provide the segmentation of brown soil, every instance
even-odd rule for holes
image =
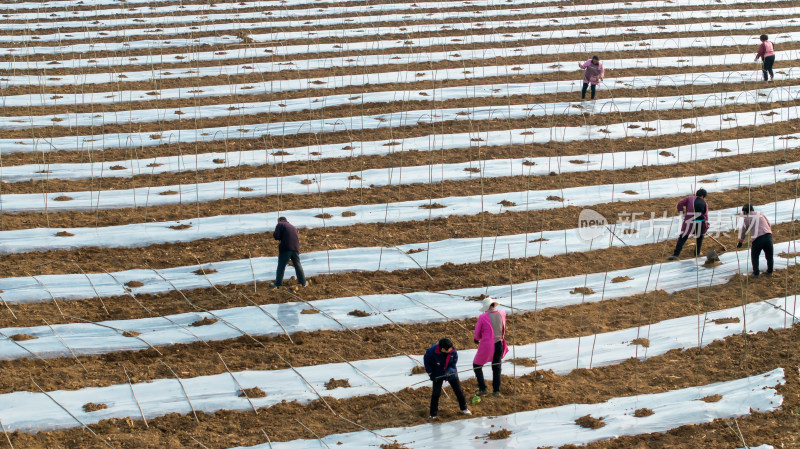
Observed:
[[[649,339],[645,338],[637,338],[631,341],[631,345],[636,345],[641,346],[647,349],[650,345],[650,343]]]
[[[85,404],[82,407],[85,412],[92,412],[106,409],[108,408],[107,404],[103,404],[93,403],[90,402]]]
[[[349,380],[345,379],[337,379],[331,378],[328,382],[324,383],[327,390],[332,390],[338,388],[346,388],[350,387]]]
[[[571,294],[573,294],[590,295],[595,293],[595,291],[590,288],[586,287],[577,287],[570,291]]]
[[[356,317],[366,317],[370,316],[370,314],[366,312],[361,310],[356,309],[349,312],[348,311],[348,315]]]
[[[202,319],[194,322],[189,325],[195,327],[210,325],[216,323],[218,320],[215,318],[210,318],[206,317]]]
[[[264,391],[257,387],[254,387],[240,390],[239,397],[256,398],[262,398],[267,396]]]
[[[501,440],[506,439],[510,437],[512,433],[510,430],[506,429],[502,429],[500,430],[495,431],[491,431],[485,436],[489,440]]]
[[[634,414],[635,417],[645,417],[650,416],[654,414],[653,410],[646,408],[640,408],[635,411]]]
[[[427,372],[426,371],[424,367],[425,366],[417,365],[413,367],[410,374],[413,375],[424,374]]]
[[[628,276],[617,276],[619,277],[614,277],[611,282],[614,283],[619,283],[626,282],[631,280],[633,279]]]
[[[710,403],[719,402],[722,398],[722,396],[718,394],[715,394],[699,399],[705,402]]]
[[[537,365],[537,360],[533,359],[525,358],[512,358],[507,361],[515,365],[527,367],[533,367]]]
[[[600,184],[612,184],[690,175],[704,175],[753,167],[766,166],[800,160],[800,149],[751,155],[743,155],[657,167],[644,167],[613,171],[590,171],[532,178],[525,176],[490,178],[460,181],[447,181],[436,184],[418,184],[352,189],[309,195],[274,195],[258,198],[237,198],[235,192],[231,192],[228,199],[198,204],[190,201],[175,205],[94,211],[68,211],[46,214],[34,213],[0,214],[0,225],[5,229],[16,229],[34,226],[63,227],[119,225],[147,221],[165,221],[187,219],[191,217],[298,209],[314,206],[328,207],[353,205],[356,201],[362,204],[381,204],[386,202],[420,200],[440,197],[502,193],[510,191],[557,189]],[[400,161],[390,156],[379,162],[383,165],[406,164],[424,165],[428,163],[451,163],[485,156],[476,149],[467,149],[432,161],[432,154],[413,153],[404,155]],[[506,150],[499,148],[497,153],[490,153],[490,157],[529,157],[530,149],[520,148]],[[343,171],[352,170],[358,161],[341,161]],[[267,168],[263,174],[272,175],[277,168]],[[201,178],[198,183],[214,180]],[[40,191],[43,185],[33,186]],[[225,172],[219,172],[217,176],[224,176]],[[89,190],[97,190],[88,186]]]
[[[24,334],[19,333],[21,334],[14,334],[9,337],[11,340],[18,341],[26,341],[38,338],[30,335]]]
[[[216,358],[203,356],[211,351],[219,352],[232,370],[248,369],[255,370],[288,368],[282,360],[286,360],[294,366],[341,362],[339,355],[348,360],[394,356],[399,353],[422,354],[438,337],[449,336],[458,348],[474,348],[471,332],[476,319],[395,327],[390,325],[350,331],[321,331],[292,334],[293,346],[285,336],[258,338],[260,345],[248,338],[159,348],[161,355],[152,350],[111,354],[79,358],[88,373],[71,358],[65,357],[43,361],[24,359],[7,361],[0,365],[0,375],[8,381],[0,387],[0,392],[35,389],[27,380],[32,374],[46,390],[71,389],[128,382],[121,369],[108,369],[109,365],[125,364],[135,382],[170,376],[169,371],[161,364],[160,359],[178,369],[188,377],[224,373],[224,367]],[[797,275],[800,269],[777,271],[773,277],[754,280],[739,276],[724,285],[688,290],[671,294],[659,290],[620,299],[510,315],[508,327],[514,329],[509,335],[509,344],[529,344],[535,342],[619,330],[708,311],[741,306],[743,295],[751,302],[794,294],[794,286],[785,282]],[[606,269],[614,269],[619,260],[633,259],[635,264],[645,265],[662,259],[666,256],[651,248],[648,252],[649,262],[630,255],[615,254],[608,258],[602,255],[588,254]],[[569,276],[570,269],[576,273],[593,272],[582,265],[584,258],[556,266],[555,276]],[[60,318],[51,304],[49,309],[42,309],[35,315],[15,309],[19,317],[44,316],[52,323]],[[165,302],[163,298],[141,297],[141,301],[154,308]],[[533,273],[546,271],[551,264],[532,261]],[[66,314],[73,315],[77,313],[69,309],[71,303],[61,302]],[[418,365],[410,374],[424,374],[424,368]],[[298,350],[298,346],[318,349],[313,352]],[[369,344],[371,349],[366,355],[362,348],[364,344]],[[115,303],[106,300],[113,313]],[[137,309],[131,308],[130,315],[138,314]],[[41,321],[31,320],[31,324],[38,325]],[[284,300],[295,300],[288,294]],[[329,353],[322,348],[333,348]],[[234,304],[219,304],[226,307]]]
[[[734,317],[730,318],[723,318],[712,320],[715,324],[717,324],[739,323],[740,319],[737,317]]]
[[[599,418],[595,418],[590,415],[586,415],[575,420],[576,424],[584,428],[594,429],[598,429],[604,427],[605,423],[603,421],[603,417]]]

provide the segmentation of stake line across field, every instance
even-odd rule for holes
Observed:
[[[128,110],[123,115],[116,111],[51,114],[31,116],[21,120],[18,116],[0,116],[0,128],[8,131],[41,128],[87,128],[155,123],[169,127],[172,122],[220,119],[240,119],[245,122],[259,121],[258,117],[263,114],[282,114],[357,106],[420,102],[432,104],[426,113],[435,117],[441,115],[441,120],[456,120],[452,111],[460,117],[485,108],[497,109],[496,105],[462,108],[449,108],[447,103],[471,99],[506,99],[508,104],[501,106],[507,118],[559,117],[589,114],[619,114],[652,111],[691,110],[699,108],[722,108],[745,105],[794,102],[800,98],[800,84],[760,89],[659,97],[619,97],[599,100],[583,105],[573,102],[521,104],[514,97],[538,94],[538,82],[502,85],[476,85],[431,89],[364,93],[356,96],[347,94],[256,102],[239,102],[231,104]],[[366,116],[339,116],[334,120],[360,120]],[[400,112],[419,115],[419,109]],[[284,122],[272,122],[271,127],[281,126]]]
[[[246,306],[202,312],[190,312],[159,317],[101,322],[81,322],[43,326],[2,328],[0,334],[0,361],[34,357],[43,358],[69,357],[73,352],[79,356],[92,356],[118,352],[144,350],[175,345],[236,339],[244,335],[275,337],[303,332],[356,330],[388,325],[422,324],[470,319],[479,314],[480,302],[473,300],[483,295],[490,296],[511,313],[525,313],[651,294],[657,290],[670,294],[695,288],[724,285],[748,270],[748,249],[720,255],[722,265],[710,269],[696,265],[694,260],[675,261],[612,271],[518,283],[511,287],[507,285],[456,289],[438,292],[411,292],[399,294],[376,294],[274,304]],[[795,253],[800,240],[775,244],[775,253]],[[775,269],[782,270],[796,265],[799,259],[777,257]],[[193,322],[218,318],[218,323],[193,328],[191,333],[186,331]],[[364,301],[368,302],[373,313],[356,317],[351,312],[364,307]],[[36,338],[19,343],[10,339],[18,333]],[[593,293],[579,294],[572,293],[579,286]],[[697,284],[687,284],[685,278],[698,276]],[[607,282],[618,277],[631,278],[621,283]],[[648,276],[654,268],[660,275],[654,280]],[[515,302],[512,309],[509,301],[512,291]],[[312,308],[320,313],[304,313]],[[126,332],[137,337],[125,337]],[[72,351],[66,351],[64,341]]]
[[[338,7],[322,9],[280,9],[269,11],[191,15],[172,15],[164,14],[145,17],[115,19],[105,18],[99,15],[87,20],[68,20],[76,17],[72,12],[64,13],[66,20],[54,21],[53,12],[35,13],[4,14],[4,20],[19,20],[27,23],[4,23],[4,29],[15,30],[31,29],[30,23],[34,21],[33,15],[46,14],[50,22],[35,22],[34,30],[58,28],[78,28],[87,29],[107,27],[131,27],[164,25],[180,23],[197,23],[236,20],[240,21],[272,19],[286,19],[273,22],[274,26],[283,28],[346,24],[353,25],[375,22],[402,22],[448,20],[461,17],[473,19],[487,17],[517,16],[521,14],[552,14],[553,7],[518,8],[510,9],[507,3],[498,5],[507,8],[461,11],[415,13],[408,3],[376,4],[377,8],[365,10],[364,6]],[[640,1],[636,2],[596,3],[589,5],[568,5],[569,11],[574,13],[583,12],[641,9],[652,9],[666,6],[663,1]],[[673,0],[668,6],[672,8],[687,7],[701,8],[708,5],[741,5],[745,8],[752,7],[752,3],[745,0]],[[512,6],[540,3],[540,0],[518,0]],[[365,14],[365,12],[375,13],[381,10],[398,12],[394,14]],[[137,14],[141,16],[141,11],[121,10],[122,14]],[[316,16],[330,16],[336,15],[341,17],[312,20]],[[469,3],[473,7],[485,2],[478,0]],[[156,10],[150,9],[151,14],[159,14]],[[171,11],[175,8],[169,5],[166,9]],[[444,7],[440,2],[437,9]]]
[[[165,28],[140,28],[116,30],[112,29],[15,36],[0,36],[0,43],[34,42],[39,43],[54,42],[59,44],[64,41],[126,39],[137,36],[160,36],[194,34],[227,31],[247,31],[251,39],[260,42],[307,40],[334,38],[348,39],[354,37],[389,35],[407,35],[422,33],[480,30],[484,31],[500,28],[524,28],[534,33],[531,29],[545,27],[564,27],[590,23],[603,24],[607,22],[648,22],[664,20],[661,12],[633,13],[603,16],[566,17],[554,22],[552,18],[518,19],[498,21],[454,22],[431,24],[408,24],[401,27],[372,26],[355,28],[340,28],[309,31],[274,31],[268,22],[243,23],[239,22],[202,24],[203,25]],[[677,11],[670,14],[672,21],[695,19],[700,15],[707,19],[727,18],[740,20],[739,25],[753,26],[753,22],[759,22],[762,27],[770,27],[798,22],[792,18],[800,9],[790,7],[766,10],[755,9],[734,11],[727,10]],[[706,22],[682,24],[617,27],[621,34],[635,34],[663,33],[670,29],[686,32],[694,31],[719,31],[731,26],[731,22]],[[589,28],[585,35],[576,30],[568,34],[559,29],[540,32],[550,36],[541,39],[565,38],[576,34],[582,37],[596,32],[599,28]],[[776,16],[783,18],[781,23],[764,18]],[[744,17],[753,19],[745,22]]]
[[[618,170],[640,167],[670,165],[751,154],[779,152],[797,148],[800,144],[789,140],[800,140],[800,135],[790,135],[780,149],[767,137],[734,149],[709,144],[684,147],[681,153],[663,155],[664,150],[639,151],[627,153],[606,153],[578,156],[506,159],[367,170],[353,176],[350,172],[312,175],[303,174],[277,178],[257,178],[119,190],[10,194],[0,196],[0,205],[4,213],[44,213],[106,210],[213,202],[228,199],[257,198],[279,195],[310,195],[351,189],[466,181],[523,176],[547,176],[551,173],[587,172],[593,169]],[[260,213],[239,213],[235,215],[218,215],[165,222],[149,222],[149,226],[161,229],[189,220],[197,227],[224,227],[238,221],[237,234],[264,232],[263,223],[272,223],[280,214],[294,219],[299,227],[341,226],[388,221],[414,221],[451,216],[553,209],[569,206],[589,206],[617,201],[628,202],[672,197],[684,185],[714,182],[715,193],[741,188],[744,178],[747,186],[754,187],[798,179],[800,161],[785,164],[686,177],[652,178],[647,181],[617,184],[610,188],[594,185],[542,190],[514,191],[490,194],[443,197],[418,200],[297,209]],[[25,230],[0,231],[0,253],[10,252],[9,240],[17,247],[25,245]],[[123,235],[110,229],[125,229],[124,225],[110,227],[68,228],[72,234],[92,234],[94,239],[110,231],[118,238]],[[48,242],[57,246],[59,240],[71,246],[82,240],[59,237]],[[36,239],[46,238],[45,232],[59,232],[49,228],[28,231],[36,233]],[[421,210],[431,203],[437,203],[438,213]],[[318,216],[326,213],[331,216],[322,222]],[[603,200],[607,193],[612,198]]]
[[[333,76],[317,78],[261,81],[249,84],[268,93],[302,90],[334,89],[342,87],[384,84],[485,78],[574,72],[573,68],[564,65],[562,61],[513,65],[467,66],[447,69],[424,69],[413,71],[380,72]],[[116,88],[132,82],[149,82],[193,77],[197,78],[222,76],[227,77],[278,72],[286,68],[281,63],[277,62],[254,63],[143,71],[72,74],[55,76],[43,75],[9,75],[0,77],[0,87],[36,85],[46,87],[94,84],[111,84]],[[604,60],[604,67],[608,70],[659,68],[683,68],[693,66],[742,65],[751,64],[752,53],[715,55],[617,59]],[[323,58],[294,61],[294,69],[301,72],[310,70],[359,67],[364,68],[369,67],[369,61],[349,58]],[[388,60],[374,62],[392,66],[446,61],[448,53],[436,52],[425,55],[425,61],[410,60],[407,54],[388,55]],[[776,51],[776,58],[789,60],[800,57],[800,50]],[[489,60],[495,58],[488,53],[483,55],[478,55],[470,61]],[[191,90],[202,89],[202,86],[191,85],[183,98],[192,97]],[[676,74],[658,75],[666,79],[691,74],[680,72]],[[744,75],[742,81],[750,79],[750,75]]]
[[[87,425],[111,418],[139,418],[142,414],[151,419],[171,413],[189,414],[198,411],[211,413],[221,410],[243,411],[273,406],[283,401],[307,403],[319,398],[315,391],[322,391],[339,400],[427,386],[427,374],[412,374],[412,369],[421,362],[421,356],[416,355],[261,371],[234,371],[235,383],[227,372],[214,375],[180,379],[179,385],[169,378],[134,384],[138,405],[130,394],[131,386],[126,384],[67,391],[62,390],[45,393],[18,392],[0,394],[0,418],[9,430],[37,431],[70,428],[75,426],[76,419]],[[518,359],[536,360],[536,366],[515,366],[515,376],[525,376],[540,370],[551,370],[558,375],[565,375],[576,369],[616,365],[632,358],[644,360],[678,349],[698,347],[695,328],[699,325],[704,332],[700,347],[743,333],[751,335],[771,329],[785,329],[794,325],[795,317],[786,321],[787,312],[774,304],[781,304],[788,298],[776,298],[727,309],[663,321],[649,325],[649,347],[644,351],[631,342],[641,333],[639,327],[593,335],[596,342],[594,351],[580,350],[579,342],[585,337],[552,340],[514,347]],[[247,388],[257,387],[269,394],[261,398],[240,397],[240,386]],[[350,386],[326,390],[325,385],[331,378],[348,380]],[[105,404],[107,408],[91,412],[82,411],[81,406],[87,402]],[[466,360],[471,359],[477,351],[461,349],[460,356]],[[474,375],[472,370],[466,370],[459,376],[466,380]],[[739,320],[732,323],[715,323],[726,318]],[[744,327],[744,315],[748,316],[748,327]],[[63,416],[64,408],[73,416]]]
[[[380,41],[334,44],[318,44],[318,53],[355,53],[351,55],[324,58],[329,64],[350,66],[420,63],[439,61],[465,61],[479,59],[509,58],[530,55],[579,54],[606,52],[617,52],[626,53],[656,49],[663,50],[677,50],[699,46],[709,47],[753,46],[758,38],[751,35],[735,35],[663,38],[628,41],[536,45],[512,48],[507,46],[496,48],[473,49],[467,48],[436,52],[430,51],[396,54],[363,54],[364,51],[375,51],[398,48],[421,50],[430,47],[452,45],[452,39],[461,39],[460,45],[473,44],[511,43],[520,41],[520,35],[495,34],[491,35],[473,35],[421,38],[393,41]],[[248,47],[225,50],[153,55],[100,57],[93,59],[82,58],[54,61],[38,60],[0,61],[0,70],[10,70],[79,69],[101,67],[149,65],[171,63],[189,63],[245,59],[249,60],[301,54],[308,55],[308,45],[292,45],[294,46]],[[300,70],[305,59],[274,63],[285,69]],[[800,40],[800,31],[782,34],[781,42],[795,42]]]
[[[592,251],[624,245],[633,246],[659,243],[676,237],[680,228],[680,216],[631,222],[637,232],[626,236],[627,244],[615,239],[611,229],[607,226],[591,234],[592,240],[582,238],[587,234],[579,228],[508,235],[498,235],[494,237],[454,238],[440,241],[406,244],[394,247],[395,252],[383,247],[358,247],[304,253],[303,266],[307,277],[338,273],[391,271],[438,267],[448,263],[457,264],[474,264],[496,260],[494,254],[487,249],[494,247],[508,247],[511,259],[528,258],[531,239],[539,238],[534,247],[539,247],[539,256],[548,257],[573,252]],[[255,281],[274,281],[278,257],[258,257],[256,258],[207,262],[202,265],[182,266],[162,269],[156,276],[151,270],[133,269],[114,273],[62,274],[1,278],[0,286],[7,304],[61,300],[86,299],[134,294],[159,294],[177,290],[207,289],[212,285],[248,285]],[[158,235],[138,229],[136,233],[128,233],[128,242],[120,237],[103,241],[103,247],[126,245],[143,246],[146,240],[164,242],[164,233],[171,232],[170,242],[193,241],[198,236],[185,234],[193,228],[176,231],[159,228]],[[796,199],[755,206],[766,213],[772,225],[795,221]],[[732,231],[739,229],[740,207],[715,211],[712,232]],[[46,243],[44,235],[41,242],[28,243],[22,251],[30,251],[36,243],[47,249],[56,249],[54,245]],[[87,241],[86,246],[97,246],[101,239],[96,235]],[[212,267],[217,271],[199,277],[195,272]],[[128,288],[123,285],[133,281],[139,282],[141,286]],[[129,225],[122,228],[123,232],[129,232],[137,227]],[[204,238],[215,238],[215,235],[204,234]],[[222,233],[232,232],[227,228],[223,228]]]

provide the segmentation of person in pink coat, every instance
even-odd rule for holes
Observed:
[[[604,68],[602,62],[600,62],[599,56],[596,55],[582,64],[579,63],[579,68],[584,70],[583,82],[581,99],[584,100],[589,86],[591,84],[591,99],[595,100],[596,87],[604,77]]]
[[[474,335],[474,340],[479,346],[473,361],[473,367],[479,388],[478,395],[486,395],[488,391],[482,369],[484,364],[492,362],[492,378],[493,396],[500,397],[502,358],[508,353],[508,346],[505,340],[506,326],[506,312],[496,309],[498,303],[491,297],[483,299],[481,313],[476,324]]]

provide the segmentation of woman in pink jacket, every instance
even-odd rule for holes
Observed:
[[[773,67],[775,59],[774,44],[768,40],[768,35],[764,34],[760,36],[761,43],[755,60],[758,61],[759,57],[763,62],[762,69],[764,81],[773,81],[774,79]]]
[[[599,59],[599,56],[595,55],[589,60],[581,64],[579,62],[579,68],[584,70],[582,93],[581,99],[585,100],[587,89],[591,84],[591,99],[595,100],[596,87],[604,77],[604,68],[602,63]]]
[[[487,385],[484,379],[482,368],[486,363],[492,362],[492,374],[493,396],[500,396],[501,371],[502,359],[508,352],[508,346],[505,340],[506,324],[506,313],[496,309],[497,303],[493,298],[485,298],[482,303],[481,312],[474,331],[474,340],[479,346],[473,361],[473,367],[479,388],[478,395],[484,395],[488,393]]]

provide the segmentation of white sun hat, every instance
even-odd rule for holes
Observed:
[[[482,300],[481,310],[479,311],[484,312],[488,311],[492,304],[497,303],[498,303],[497,299],[492,297],[487,297]]]

